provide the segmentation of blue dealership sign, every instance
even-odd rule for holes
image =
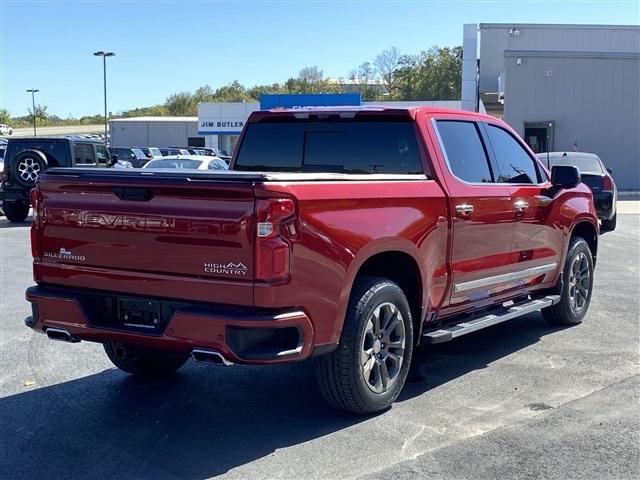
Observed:
[[[298,108],[318,106],[357,106],[361,105],[361,98],[360,93],[338,93],[334,94],[260,94],[260,109],[265,110],[279,108]]]

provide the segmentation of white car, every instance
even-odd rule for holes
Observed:
[[[8,125],[4,124],[0,124],[0,135],[12,135],[13,131],[13,129]]]
[[[228,170],[228,165],[222,159],[212,156],[190,155],[176,155],[172,156],[166,156],[161,159],[152,160],[146,163],[143,167],[145,169],[186,169],[209,170]]]

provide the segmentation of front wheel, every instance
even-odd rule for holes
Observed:
[[[107,342],[103,344],[107,356],[116,367],[125,372],[137,376],[160,377],[168,376],[174,374],[188,360],[188,356],[181,355],[167,352],[137,348],[133,346],[111,342]]]
[[[316,377],[321,393],[329,405],[338,409],[359,414],[372,414],[386,409],[396,400],[406,381],[413,349],[413,329],[410,308],[405,295],[397,284],[387,279],[365,277],[357,280],[353,289],[338,349],[318,359],[316,367]]]
[[[575,325],[581,323],[589,308],[593,285],[593,275],[594,267],[592,254],[586,241],[580,237],[572,237],[565,263],[563,274],[563,287],[560,300],[557,304],[542,310],[543,317],[550,323],[557,325]]]

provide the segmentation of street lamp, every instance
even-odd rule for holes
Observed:
[[[105,142],[108,146],[108,131],[107,108],[107,87],[106,64],[106,58],[109,57],[115,56],[115,53],[111,52],[98,51],[94,53],[94,56],[99,56],[103,57],[103,63],[104,85],[104,110]]]
[[[35,99],[35,93],[40,91],[38,90],[40,89],[28,89],[25,91],[32,94],[32,104],[33,124],[34,136],[36,136],[36,120]]]

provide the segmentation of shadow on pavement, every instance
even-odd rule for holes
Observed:
[[[274,453],[278,449],[303,443],[372,419],[335,412],[324,405],[313,380],[313,365],[311,361],[286,366],[219,368],[190,363],[173,379],[161,381],[137,380],[111,368],[97,374],[0,399],[0,470],[5,478],[155,478],[173,478],[202,479],[217,475]],[[554,331],[536,314],[480,332],[452,343],[431,347],[422,351],[419,359],[427,374],[426,381],[408,384],[399,401],[403,402],[471,371],[484,368],[487,364],[537,342],[543,336]],[[303,479],[306,459],[300,459],[299,472]],[[383,415],[393,415],[393,409]]]

